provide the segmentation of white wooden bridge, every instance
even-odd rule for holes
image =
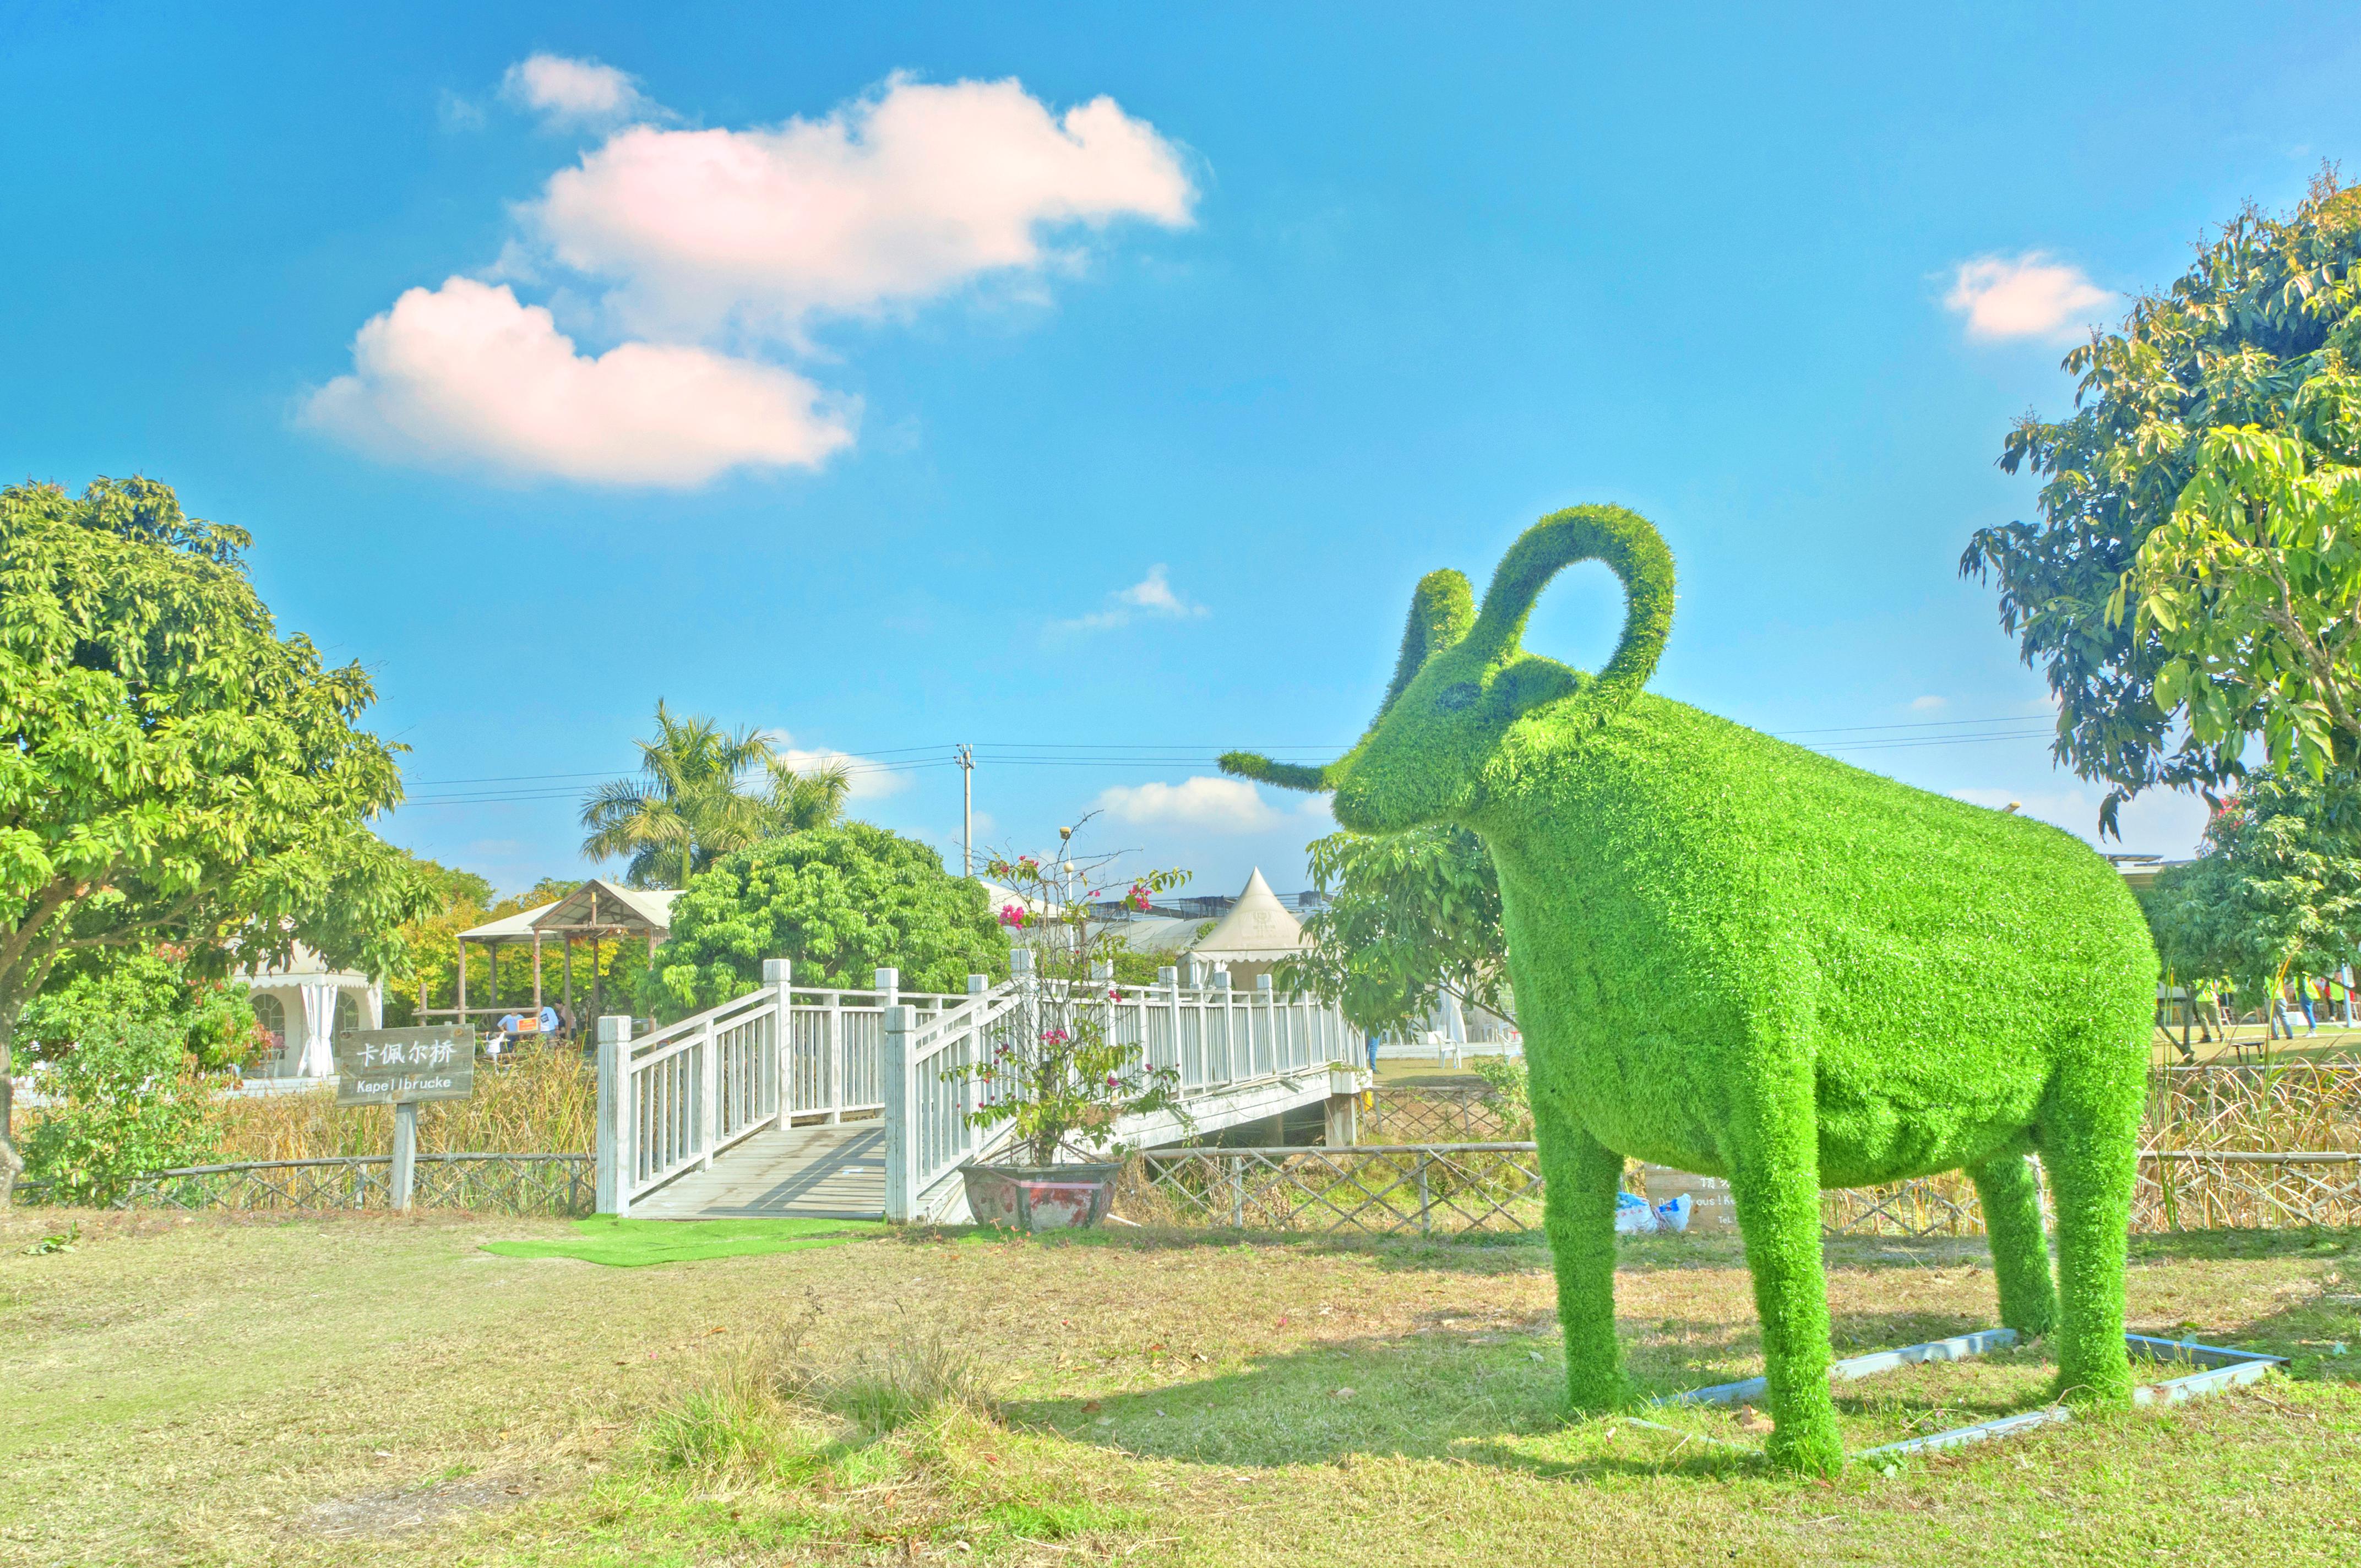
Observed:
[[[786,960],[765,961],[763,989],[635,1039],[628,1017],[598,1019],[598,1211],[610,1214],[677,1219],[797,1215],[953,1222],[968,1217],[960,1166],[994,1155],[994,1132],[970,1124],[983,1090],[961,1071],[1034,1025],[1045,986],[1021,949],[1006,983],[971,975],[964,994],[902,992],[895,969],[879,969],[866,992],[795,986]],[[1360,1087],[1358,1038],[1339,1014],[1310,996],[1231,988],[1226,972],[1184,977],[1167,967],[1154,986],[1117,989],[1100,1007],[1113,1041],[1137,1047],[1147,1067],[1175,1070],[1183,1111],[1126,1118],[1119,1139],[1137,1148],[1170,1144],[1335,1099],[1338,1111]]]

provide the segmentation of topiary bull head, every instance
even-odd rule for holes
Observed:
[[[1231,752],[1219,759],[1225,772],[1289,788],[1334,791],[1337,822],[1357,832],[1393,832],[1433,821],[1480,824],[1488,801],[1516,777],[1542,742],[1606,722],[1645,685],[1663,649],[1673,610],[1675,574],[1671,554],[1648,521],[1620,507],[1586,505],[1554,513],[1529,529],[1502,560],[1477,614],[1466,576],[1453,569],[1424,576],[1414,593],[1398,663],[1378,715],[1365,736],[1343,759],[1320,768],[1278,763],[1255,753]],[[1595,676],[1521,649],[1521,633],[1538,593],[1563,567],[1591,559],[1609,565],[1625,587],[1629,607],[1620,641],[1607,666]]]

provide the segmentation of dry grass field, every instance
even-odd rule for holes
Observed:
[[[485,1254],[484,1240],[563,1236],[563,1223],[448,1217],[235,1218],[89,1213],[71,1251],[29,1252],[68,1218],[36,1210],[0,1217],[0,1559],[10,1563],[727,1564],[902,1562],[1139,1564],[2351,1563],[2361,1551],[2361,1236],[2236,1234],[2135,1238],[2134,1325],[2291,1354],[2293,1375],[2185,1407],[2105,1416],[1902,1467],[1814,1483],[1615,1420],[1566,1420],[1544,1255],[1537,1246],[1118,1233],[1059,1242],[908,1234],[803,1252],[630,1269]],[[1618,1288],[1635,1376],[1656,1392],[1742,1376],[1760,1365],[1746,1276],[1732,1242],[1673,1236],[1631,1241]],[[1993,1282],[1980,1241],[1830,1243],[1834,1317],[1844,1351],[1899,1344],[1989,1324]],[[1853,1442],[1973,1419],[2038,1398],[2038,1352],[1977,1367],[1929,1368],[1847,1393]]]

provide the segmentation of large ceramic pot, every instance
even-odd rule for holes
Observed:
[[[1120,1164],[1078,1163],[1038,1167],[972,1164],[961,1168],[972,1219],[978,1224],[1005,1226],[1028,1232],[1093,1226],[1107,1216]]]

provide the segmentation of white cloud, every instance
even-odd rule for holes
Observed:
[[[578,353],[544,308],[522,304],[509,288],[453,277],[438,290],[412,289],[360,329],[353,343],[354,373],[336,378],[304,400],[303,420],[377,455],[438,466],[484,466],[516,475],[620,485],[692,487],[735,467],[815,467],[852,439],[847,416],[808,381],[788,370],[688,345],[627,343],[593,358]]]
[[[1948,699],[1940,696],[1924,695],[1912,699],[1908,706],[1912,711],[1922,712],[1939,711],[1948,706]]]
[[[775,754],[799,772],[831,766],[843,766],[850,775],[849,798],[858,801],[882,798],[901,793],[911,782],[908,773],[886,770],[875,762],[828,748],[801,748],[793,746],[791,734],[784,730],[770,730],[763,736]]]
[[[1168,567],[1161,563],[1153,565],[1140,582],[1108,594],[1106,609],[1072,619],[1051,622],[1049,629],[1052,633],[1109,630],[1129,625],[1136,619],[1183,620],[1202,618],[1209,613],[1205,607],[1181,598],[1170,586]]]
[[[598,61],[537,52],[507,70],[500,90],[505,101],[540,115],[544,128],[555,130],[609,125],[623,119],[645,117],[660,111],[638,91],[635,77]]]
[[[2070,336],[2101,316],[2116,296],[2095,286],[2080,269],[2051,261],[2043,252],[2026,252],[2013,259],[1987,256],[1960,265],[1945,304],[1966,316],[1966,331],[1970,337],[1989,340]]]
[[[861,313],[939,294],[985,274],[1037,269],[1053,260],[1044,231],[1134,217],[1173,227],[1189,224],[1194,191],[1173,145],[1104,95],[1056,115],[1013,80],[928,84],[895,76],[877,95],[769,130],[627,128],[552,179],[525,216],[564,267],[615,281],[609,302],[634,331],[705,336],[736,324],[790,337],[816,312]]]
[[[1215,833],[1247,833],[1276,828],[1287,820],[1287,815],[1273,807],[1247,780],[1201,775],[1172,784],[1159,782],[1108,787],[1093,803],[1112,819],[1140,826],[1189,828]]]
[[[611,485],[696,486],[736,468],[815,467],[852,441],[853,399],[833,399],[792,369],[745,356],[749,331],[796,350],[814,312],[867,313],[930,297],[989,274],[1032,284],[1075,257],[1058,236],[1129,218],[1185,226],[1196,194],[1173,145],[1104,96],[1055,115],[1014,80],[929,85],[894,76],[876,93],[818,118],[747,131],[676,129],[627,73],[597,61],[537,52],[507,71],[500,95],[555,127],[630,124],[549,181],[488,274],[408,291],[356,334],[353,368],[302,400],[303,422],[386,458]],[[630,340],[597,356],[578,353],[544,306],[520,302],[511,286],[535,288],[569,318],[602,323]],[[1118,597],[1109,614],[1193,614],[1157,578]],[[478,110],[451,98],[445,117],[456,129]]]

